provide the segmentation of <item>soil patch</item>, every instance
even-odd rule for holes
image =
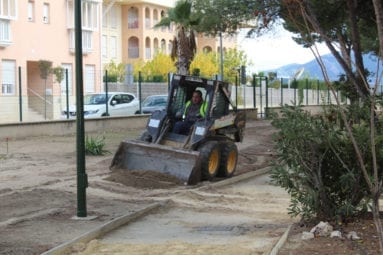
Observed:
[[[352,222],[343,225],[339,227],[334,226],[334,230],[339,230],[342,234],[342,238],[330,237],[315,237],[314,239],[306,240],[301,240],[302,232],[307,231],[309,232],[314,226],[303,226],[299,224],[294,224],[292,228],[286,243],[278,254],[281,255],[306,255],[319,254],[323,255],[342,254],[356,254],[367,255],[380,254],[377,234],[373,219],[371,214],[368,214],[360,218],[356,219]],[[352,231],[355,231],[357,235],[360,239],[356,240],[350,240],[345,236]]]
[[[114,170],[105,180],[116,182],[124,185],[138,188],[151,189],[163,189],[175,187],[183,184],[183,182],[177,178],[173,176],[153,171],[141,170]]]

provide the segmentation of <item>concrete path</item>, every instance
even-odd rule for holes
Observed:
[[[86,250],[77,254],[175,254],[179,255],[210,254],[224,255],[234,254],[238,255],[245,254],[270,254],[276,245],[293,221],[286,212],[290,201],[288,194],[280,188],[269,184],[269,176],[265,174],[254,177],[254,172],[249,174],[226,180],[221,182],[195,189],[188,189],[171,197],[167,203],[151,213],[132,222],[122,226],[86,244]],[[78,246],[83,251],[85,243]]]

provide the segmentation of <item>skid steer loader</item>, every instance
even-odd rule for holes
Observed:
[[[210,80],[192,76],[174,75],[170,84],[168,100],[166,109],[152,113],[148,120],[146,129],[137,140],[123,140],[114,156],[110,167],[112,171],[116,169],[135,170],[146,170],[155,171],[175,176],[190,185],[195,184],[203,180],[212,180],[216,177],[231,177],[235,173],[238,156],[238,151],[235,142],[242,142],[246,120],[245,111],[237,111],[236,106],[231,102],[227,83],[216,80]],[[187,101],[191,99],[194,90],[200,90],[207,105],[205,116],[193,125],[188,135],[183,135],[172,132],[173,127],[179,116],[179,112],[183,110]]]

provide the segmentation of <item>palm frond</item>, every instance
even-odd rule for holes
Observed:
[[[167,27],[165,26],[169,27],[172,21],[169,17],[163,17],[154,27],[154,28],[163,27]]]

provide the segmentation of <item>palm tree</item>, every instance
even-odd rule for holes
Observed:
[[[176,2],[175,7],[168,10],[167,16],[162,18],[159,23],[154,26],[157,27],[162,27],[167,26],[169,27],[172,22],[176,25],[176,35],[173,40],[171,56],[173,60],[177,59],[175,64],[177,69],[177,73],[180,74],[185,75],[189,74],[189,68],[192,61],[196,53],[195,29],[200,21],[200,17],[192,12],[192,5],[190,1],[184,0],[180,0]]]

